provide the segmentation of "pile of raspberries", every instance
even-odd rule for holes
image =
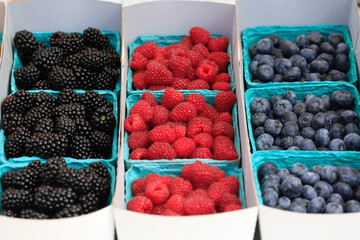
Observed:
[[[154,174],[149,174],[144,178],[140,178],[131,183],[131,190],[133,197],[127,204],[127,209],[132,211],[157,215],[172,216],[199,215],[210,214],[233,211],[242,209],[242,204],[238,197],[239,193],[239,182],[237,178],[231,175],[225,178],[225,172],[216,167],[196,161],[195,163],[183,167],[181,171],[181,177],[161,176]]]
[[[169,87],[173,87],[177,90],[188,90],[203,89],[225,91],[232,91],[231,83],[231,78],[227,71],[227,67],[231,57],[226,53],[229,41],[227,37],[212,38],[208,31],[200,27],[194,27],[190,29],[190,36],[186,36],[177,44],[172,44],[167,47],[160,47],[154,42],[148,42],[135,48],[130,66],[133,71],[133,89],[141,90],[146,89],[154,91],[163,90]]]

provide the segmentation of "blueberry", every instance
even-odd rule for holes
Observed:
[[[280,121],[272,119],[267,119],[264,124],[266,133],[267,133],[273,136],[276,136],[280,134],[282,126],[282,123]]]
[[[281,181],[286,177],[290,175],[290,173],[288,169],[282,168],[283,169],[279,169],[276,173],[277,176],[280,177]]]
[[[324,41],[324,37],[323,36],[320,32],[316,31],[315,31],[308,33],[308,38],[311,44],[312,43],[319,45]]]
[[[335,47],[340,43],[343,43],[344,41],[344,39],[342,35],[338,33],[332,33],[328,36],[327,41],[328,42]]]
[[[344,167],[340,167],[338,174],[339,176],[339,180],[348,184],[352,187],[357,187],[360,183],[360,176],[358,172],[355,168],[348,166],[342,166]]]
[[[274,119],[276,118],[274,114],[274,110],[272,108],[268,113],[267,115],[269,117],[267,118]]]
[[[278,203],[277,203],[282,209],[286,209],[290,207],[291,203],[291,200],[288,198],[284,196],[283,196],[278,199]]]
[[[324,60],[315,60],[311,62],[309,67],[310,67],[311,72],[319,73],[322,74],[328,72],[329,68],[329,64]]]
[[[324,42],[320,44],[320,48],[321,52],[330,54],[334,54],[335,50],[333,46],[329,43],[328,42]]]
[[[317,97],[313,94],[308,94],[305,96],[304,103],[307,104],[313,99]]]
[[[264,82],[269,82],[273,79],[274,75],[274,71],[272,67],[271,66],[267,64],[263,64],[263,65],[258,66],[256,73],[257,78],[261,81]]]
[[[264,55],[260,58],[259,65],[262,65],[267,64],[273,68],[274,68],[274,60],[272,56],[268,55]]]
[[[337,203],[341,205],[345,204],[344,203],[343,199],[340,194],[336,193],[332,193],[327,199],[327,203]]]
[[[331,101],[332,99],[332,104],[339,108],[346,108],[348,109],[352,107],[354,103],[355,99],[350,93],[344,91],[338,90],[337,90],[332,94]]]
[[[284,56],[289,57],[294,55],[298,53],[299,52],[299,48],[296,44],[289,40],[284,40],[280,42],[280,47],[284,55]]]
[[[359,129],[358,128],[355,124],[351,123],[349,123],[345,125],[345,130],[346,134],[353,133],[359,134],[357,133],[359,133]]]
[[[276,73],[280,74],[284,74],[291,66],[292,68],[292,62],[288,59],[284,58],[280,58],[275,61],[275,69]]]
[[[327,204],[325,209],[325,213],[330,214],[337,214],[344,213],[343,206],[338,203],[332,202]]]
[[[297,122],[297,115],[293,112],[286,112],[282,115],[281,120],[282,123],[291,122]]]
[[[355,188],[354,191],[354,198],[358,201],[360,201],[360,186],[359,186]]]
[[[277,168],[275,164],[270,162],[265,162],[267,163],[262,164],[260,168],[259,169],[259,174],[262,179],[265,175],[267,175],[272,173],[276,173],[277,172]]]
[[[249,69],[250,73],[254,76],[256,75],[257,67],[259,66],[259,62],[257,61],[252,61],[250,65],[249,64]]]
[[[336,172],[337,170],[335,166],[329,165],[325,165],[321,170],[319,176],[320,174],[321,179],[329,183],[332,183],[336,181],[337,180],[337,176]]]
[[[305,165],[298,163],[296,163],[292,165],[290,169],[290,173],[296,176],[300,177],[305,173],[309,171],[309,170]]]
[[[264,133],[265,133],[265,127],[258,127],[255,129],[253,134],[255,139],[257,138]]]
[[[311,200],[309,205],[307,209],[309,213],[323,213],[325,210],[326,204],[325,200],[321,197],[316,197]]]
[[[313,118],[311,124],[314,130],[317,130],[321,128],[329,129],[331,124],[331,122],[329,118],[326,113],[322,112],[318,112]]]
[[[316,165],[314,165],[310,170],[310,171],[315,173],[319,175],[320,175],[321,169],[322,171],[322,166]]]
[[[265,121],[268,119],[267,115],[264,113],[256,113],[252,115],[251,120],[252,125],[254,128],[262,126],[264,126]]]
[[[347,44],[345,43],[340,43],[336,46],[335,53],[336,55],[343,54],[347,56],[349,55],[349,48]]]
[[[262,191],[262,196],[264,205],[268,206],[273,207],[277,204],[279,196],[277,192],[273,189],[272,188],[268,188]]]
[[[321,147],[327,147],[329,145],[330,141],[330,134],[328,130],[324,128],[320,128],[322,129],[317,130],[314,137],[314,141],[316,145],[316,146]]]
[[[301,204],[301,205],[306,207],[307,208],[310,203],[310,202],[309,200],[304,198],[299,197],[295,199],[293,199],[292,203],[297,203]]]
[[[281,99],[276,102],[273,107],[274,113],[277,117],[281,117],[285,112],[291,112],[293,108],[292,104],[287,100],[285,99]]]
[[[327,110],[331,108],[331,99],[330,97],[326,95],[322,95],[320,98],[322,99],[326,109],[327,109]]]
[[[277,48],[273,48],[271,54],[273,58],[283,58],[283,55],[281,49]]]
[[[253,59],[253,61],[255,61],[259,62],[263,55],[264,54],[256,54]]]
[[[297,123],[300,128],[311,127],[311,123],[314,116],[312,113],[304,112],[306,113],[301,114],[298,119]]]
[[[263,113],[267,114],[270,110],[270,104],[268,100],[264,98],[259,97],[252,100],[250,104],[250,110],[252,114],[259,113]]]
[[[300,49],[305,48],[309,45],[310,42],[308,36],[304,34],[299,35],[296,39],[295,42]]]
[[[329,67],[329,70],[333,68],[335,63],[334,57],[330,54],[326,53],[322,53],[315,59],[320,61],[322,60],[328,63]]]
[[[272,150],[283,150],[281,147],[277,146],[272,146],[266,150],[270,150],[268,151]]]
[[[262,179],[262,182],[260,183],[265,184],[267,182],[281,183],[280,182],[280,177],[276,175],[277,169],[277,168],[275,170],[274,165],[276,168],[276,166],[271,163],[266,163],[270,165],[268,166],[266,166],[270,169],[267,174],[266,173]],[[273,171],[276,170],[275,172]],[[262,172],[264,172],[263,170]]]
[[[294,202],[296,203],[292,203],[288,209],[290,211],[302,213],[307,213],[307,208],[302,204],[298,202]]]
[[[256,148],[259,150],[266,150],[272,146],[274,142],[274,138],[270,135],[266,133],[265,133],[261,135],[256,139]]]
[[[281,130],[281,136],[286,137],[292,137],[294,138],[298,134],[299,128],[296,122],[289,121],[291,122],[285,122]]]
[[[301,145],[301,144],[304,139],[302,136],[296,136],[294,139],[294,145],[298,147],[299,149]]]
[[[288,149],[290,147],[294,145],[294,138],[289,136],[287,136],[283,138],[282,139],[280,146],[280,147],[284,149]]]
[[[343,199],[344,200],[346,201],[351,199],[353,194],[353,192],[351,186],[349,184],[342,182],[337,182],[333,187],[335,193],[336,193],[340,194]]]
[[[270,99],[269,101],[271,106],[272,107],[273,107],[275,103],[279,100],[283,99],[284,98],[280,95],[273,95]]]
[[[262,191],[268,188],[272,188],[273,189],[277,192],[279,193],[280,189],[280,177],[278,181],[275,179],[269,179],[265,180],[266,175],[262,181],[262,188],[261,186]],[[277,177],[274,173],[273,175],[275,175]]]
[[[360,136],[358,134],[354,133],[350,133],[345,136],[344,139],[343,139],[346,146],[346,149],[350,151],[359,151],[360,149]]]
[[[275,74],[273,78],[272,82],[283,82],[283,78],[284,80],[283,75],[279,74]]]
[[[300,50],[300,55],[304,57],[305,58],[307,62],[311,62],[316,59],[317,55],[315,51],[313,49],[307,48],[303,48],[305,49]]]
[[[254,58],[257,53],[256,46],[256,44],[252,44],[250,48],[249,49],[249,54],[251,58]]]
[[[303,56],[299,55],[294,55],[288,59],[292,62],[294,68],[295,66],[298,67],[301,71],[305,72],[305,71],[307,67],[307,62],[305,58]]]
[[[340,71],[334,69],[334,70],[329,71],[329,75],[332,77],[332,81],[347,81],[347,77],[346,74]]]
[[[349,123],[354,123],[352,124],[358,125],[359,123],[359,115],[355,112],[351,110],[347,110],[343,112],[342,112],[340,116],[339,121],[345,125]]]
[[[331,151],[326,147],[319,147],[315,150],[320,151]]]
[[[299,148],[302,150],[307,151],[312,151],[316,150],[316,146],[314,142],[311,139],[305,138],[300,144]]]
[[[324,181],[318,181],[314,186],[314,188],[317,193],[317,195],[325,199],[329,197],[333,191],[333,187],[328,183]]]
[[[349,71],[350,67],[350,61],[348,57],[349,56],[343,55],[345,54],[340,54],[335,57],[335,68],[340,71],[344,73],[347,73]]]
[[[358,201],[354,200],[350,200],[346,202],[345,201],[344,207],[344,211],[347,213],[356,212],[360,212],[360,203]]]
[[[254,83],[263,84],[265,82],[263,82],[258,79],[254,79],[253,81]]]
[[[316,114],[319,112],[324,112],[326,111],[325,104],[324,104],[322,99],[317,97],[312,99],[307,103],[306,107],[307,111],[311,113]]]
[[[280,186],[280,188],[282,195],[287,197],[291,199],[297,198],[297,197],[301,196],[301,195],[303,191],[303,186],[300,179],[294,176],[289,176],[283,180]]]
[[[276,136],[274,139],[274,143],[273,146],[278,146],[279,148],[282,140],[282,138],[280,136]]]
[[[308,48],[313,50],[317,56],[320,52],[320,47],[319,46],[315,44],[312,44],[308,46]]]
[[[329,150],[332,151],[346,151],[346,146],[343,140],[339,138],[334,138],[336,139],[331,140],[329,144]]]
[[[326,113],[328,116],[331,122],[331,124],[333,124],[337,123],[339,118],[338,114],[334,111],[327,111]]]
[[[308,138],[313,140],[316,132],[312,127],[306,127],[302,129],[301,134],[304,138]]]
[[[303,185],[309,185],[313,186],[316,182],[320,181],[320,176],[316,173],[309,171],[307,172],[306,172],[301,176],[301,180]]]
[[[321,75],[318,73],[309,73],[308,75],[307,73],[305,77],[306,81],[313,82],[317,82],[321,81]]]
[[[271,54],[271,53],[273,46],[273,42],[268,38],[263,38],[265,39],[261,39],[256,45],[256,49],[258,53],[263,54]]]
[[[306,107],[305,103],[301,103],[303,102],[299,103],[298,101],[298,104],[297,102],[293,108],[293,112],[298,116],[299,116],[304,113],[306,112]]]
[[[280,46],[281,38],[277,35],[271,34],[265,37],[269,39],[273,42],[274,47],[278,47]]]
[[[300,151],[300,148],[296,146],[292,146],[287,149],[289,151]]]
[[[296,95],[293,91],[288,91],[284,94],[284,98],[288,100],[293,105],[297,104],[296,103],[297,96]]]

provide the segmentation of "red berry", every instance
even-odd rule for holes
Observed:
[[[132,182],[131,187],[131,191],[133,196],[136,196],[141,193],[145,193],[145,187],[146,187],[145,183],[145,179],[143,178],[139,178]]]
[[[154,159],[152,160],[159,159],[167,159],[171,160],[177,157],[174,149],[173,148],[169,143],[165,142],[154,142],[148,149],[148,153],[149,159]]]
[[[164,207],[164,205],[155,205],[157,206],[153,206],[153,208],[151,212],[151,214],[156,215],[162,215],[165,210]]]
[[[180,138],[186,137],[186,134],[187,130],[185,126],[175,126],[173,129],[178,140]]]
[[[219,203],[220,211],[223,212],[224,212],[226,207],[231,204],[235,204],[241,206],[242,206],[242,204],[240,200],[239,200],[237,196],[230,193],[224,193],[221,198]]]
[[[183,103],[178,104],[175,108],[171,110],[170,115],[170,119],[175,122],[187,122],[191,119],[195,117],[197,114],[196,107],[191,103],[185,102],[181,102]]]
[[[144,196],[136,196],[130,200],[127,204],[127,210],[133,211],[141,213],[150,213],[153,207],[153,205],[150,199]]]
[[[190,80],[191,81],[196,79],[196,69],[192,67],[190,68],[189,69],[187,73],[186,78]]]
[[[175,57],[185,57],[186,53],[189,49],[186,46],[178,44],[171,44],[167,49],[166,59],[168,59],[170,60]]]
[[[126,120],[125,118],[124,125],[124,129],[128,132],[134,132],[141,131],[145,131],[147,128],[145,121],[143,120],[139,114],[132,114],[134,115],[130,115]]]
[[[187,198],[198,197],[205,197],[207,198],[208,196],[207,191],[203,189],[199,189],[201,188],[197,189],[191,192],[186,196]]]
[[[173,148],[174,148],[178,158],[186,158],[190,156],[190,155],[194,150],[196,145],[193,139],[184,137],[185,138],[180,138],[176,140],[173,144]]]
[[[158,103],[154,95],[150,92],[144,92],[142,95],[141,99],[139,100],[144,100],[148,102],[149,103],[151,107],[153,107],[157,105],[158,105]]]
[[[170,195],[170,193],[169,189],[166,184],[160,181],[156,181],[149,183],[146,187],[145,191],[145,195],[152,201],[153,205],[158,205],[162,204],[166,202]]]
[[[196,52],[202,56],[204,58],[206,58],[209,53],[209,51],[206,47],[205,45],[201,44],[197,44],[193,46],[191,50]]]
[[[147,148],[150,144],[151,143],[150,140],[149,132],[145,131],[143,132],[135,132],[131,133],[128,139],[128,145],[131,150],[133,150],[137,148]]]
[[[216,212],[215,209],[215,204],[213,200],[209,198],[205,197],[199,197],[193,197],[185,199],[184,208],[186,215],[197,215],[212,214]]]
[[[187,180],[184,179],[180,177],[175,177],[172,182],[172,183],[170,187],[170,193],[173,194],[178,194],[184,197],[190,193],[193,189],[191,183]]]
[[[169,121],[166,125],[170,126],[171,128],[175,128],[177,126],[182,126],[186,127],[187,125],[187,123],[183,122],[177,122]]]
[[[169,110],[173,109],[176,106],[183,101],[184,97],[183,93],[180,92],[175,90],[174,88],[168,87],[164,92],[162,97],[161,104],[163,106]]]
[[[230,138],[226,136],[218,136],[214,139],[213,144],[213,149],[212,147],[213,153],[213,158],[219,160],[235,160],[238,158],[238,154],[237,153],[234,145]]]
[[[154,61],[150,61],[148,65],[147,64],[147,69],[144,77],[146,82],[150,85],[169,85],[172,83],[173,79],[172,73],[162,64],[158,62]]]
[[[129,157],[130,159],[134,160],[138,160],[147,159],[148,157],[148,150],[145,148],[135,148],[137,149],[133,150]]]
[[[191,153],[190,158],[194,158],[209,159],[213,159],[212,154],[209,148],[200,147],[196,147],[192,154]]]
[[[181,215],[177,213],[168,209],[167,209],[161,214],[164,216],[179,216]]]
[[[200,133],[196,135],[194,139],[195,142],[197,147],[202,147],[206,148],[211,149],[213,142],[213,137],[208,133]]]
[[[194,189],[201,188],[207,190],[210,185],[214,182],[217,181],[217,177],[214,173],[213,169],[211,169],[209,165],[205,164],[201,165],[194,165],[193,168],[191,178],[191,182],[193,185]]]
[[[213,66],[216,65],[211,63],[205,62],[202,64],[200,63],[196,70],[196,74],[197,78],[202,79],[208,82],[209,83],[211,83],[215,81],[215,77],[217,76],[219,72],[219,68],[217,66]]]
[[[211,38],[211,37],[210,33],[206,30],[200,27],[194,27],[190,29],[190,37],[193,44],[198,44],[200,43],[206,45],[208,44]]]
[[[240,206],[236,204],[228,204],[230,205],[226,206],[224,212],[227,212],[239,210],[243,209],[242,206]]]
[[[223,135],[228,137],[233,140],[235,135],[234,129],[232,125],[226,122],[218,122],[213,125],[212,134],[214,138],[218,136]]]
[[[215,123],[220,122],[226,122],[230,124],[234,123],[233,122],[232,115],[228,112],[224,112],[219,115],[218,116],[215,120]]]
[[[238,180],[235,176],[231,175],[231,176],[224,178],[218,180],[218,183],[219,182],[229,187],[230,189],[230,193],[235,195],[238,196],[239,194],[239,187],[240,185]]]
[[[216,63],[219,68],[219,72],[222,73],[227,72],[227,66],[230,60],[230,56],[227,53],[223,52],[213,52],[209,54],[208,53],[207,59]]]
[[[145,122],[149,122],[151,119],[153,115],[153,110],[149,103],[148,102],[143,100],[139,100],[133,107],[130,111],[130,114],[128,115],[139,114],[141,117]]]
[[[191,49],[193,45],[191,40],[190,36],[186,36],[178,43],[181,45],[185,46],[189,49]]]
[[[172,176],[165,176],[163,177],[162,178],[162,182],[166,184],[169,188],[170,191],[170,187],[174,179]]]
[[[232,86],[229,83],[225,82],[214,82],[212,86],[212,90],[225,91],[230,91],[232,90]]]
[[[225,82],[230,83],[231,81],[231,76],[227,73],[222,73],[218,75],[217,75],[215,79],[215,82]]]
[[[211,39],[208,44],[207,46],[210,51],[212,52],[216,52],[220,51],[225,52],[227,51],[229,41],[227,37],[221,36],[223,37],[215,38]]]
[[[210,168],[214,175],[216,175],[216,179],[218,179],[215,181],[218,181],[223,178],[225,178],[225,172],[221,170],[216,166],[210,166]]]
[[[157,126],[150,131],[150,140],[153,142],[166,142],[171,144],[172,143],[176,140],[176,136],[174,131],[170,126],[164,125],[160,125],[158,126]]]
[[[194,138],[195,138],[196,135],[200,133],[206,133],[211,134],[213,126],[213,124],[211,120],[207,118],[201,117],[195,117],[191,119],[188,124],[188,131],[187,133],[189,137]]]
[[[162,125],[168,122],[169,121],[170,113],[166,108],[161,105],[156,105],[158,106],[153,107],[153,116],[150,122],[153,127],[160,125]]]
[[[152,42],[148,42],[144,44],[135,48],[134,53],[139,53],[141,54],[149,60],[153,59],[155,52],[158,47],[156,43]]]
[[[170,210],[181,215],[183,215],[185,214],[184,209],[184,203],[185,201],[182,195],[177,194],[173,194],[168,200],[165,204],[164,207],[165,210]]]
[[[136,71],[145,70],[148,63],[148,62],[147,58],[142,55],[143,54],[138,53],[134,53],[132,56],[132,61],[130,63],[130,67],[134,70]]]
[[[134,89],[142,90],[148,88],[148,84],[145,81],[145,77],[144,79],[145,73],[145,71],[138,71],[134,73],[132,78],[133,82],[132,84]]]
[[[166,57],[167,49],[164,47],[159,47],[155,50],[154,59],[154,60],[158,60],[165,59]]]
[[[171,86],[172,87],[176,90],[186,90],[188,85],[190,84],[190,80],[186,78],[174,78],[172,83]]]
[[[208,104],[204,104],[206,105],[198,112],[198,116],[207,118],[214,122],[216,118],[217,118],[219,114],[217,110],[216,110],[214,106]]]
[[[209,83],[204,80],[200,79],[196,79],[198,80],[194,80],[189,83],[187,87],[188,90],[190,90],[205,89],[210,90],[210,86]]]
[[[147,88],[151,91],[159,91],[164,90],[168,88],[168,86],[162,85],[151,85]]]
[[[186,54],[186,58],[190,59],[191,65],[193,68],[197,68],[197,67],[201,61],[202,60],[204,59],[202,55],[197,52],[193,51],[194,50],[189,50]]]
[[[198,94],[190,94],[186,96],[184,102],[189,102],[195,105],[197,111],[201,110],[205,105],[205,99],[202,95]]]
[[[159,175],[151,173],[149,174],[145,177],[145,187],[150,183],[156,181],[163,181],[163,177]]]
[[[218,182],[213,182],[209,187],[207,191],[208,193],[209,198],[213,199],[216,205],[218,206],[222,197],[225,193],[230,193],[230,188],[227,186],[223,184]]]
[[[232,109],[236,101],[236,95],[232,92],[219,92],[215,97],[215,104],[216,108],[220,113],[223,112],[227,112],[231,113],[232,111]]]
[[[169,69],[172,73],[174,78],[175,77],[180,78],[185,78],[188,71],[191,66],[191,64],[190,60],[184,57],[178,57],[178,56],[172,58],[169,63]]]

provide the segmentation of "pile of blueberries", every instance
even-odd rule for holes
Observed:
[[[321,151],[360,151],[359,116],[353,109],[355,99],[353,95],[346,91],[336,90],[331,96],[323,95],[318,97],[313,94],[308,94],[303,101],[297,100],[296,94],[292,91],[287,91],[284,96],[278,95],[271,96],[270,100],[260,97],[253,99],[250,104],[251,118],[251,122],[257,150],[299,150],[312,151],[316,150]]]
[[[298,82],[331,81],[347,81],[346,73],[350,70],[349,50],[349,46],[346,44],[342,35],[338,33],[331,33],[324,42],[324,37],[320,32],[314,31],[306,35],[304,34],[299,35],[294,42],[282,39],[278,36],[272,34],[260,40],[249,48],[249,53],[252,61],[249,66],[249,70],[255,83],[282,82]]]
[[[314,166],[309,170],[305,165],[299,163],[293,164],[290,170],[283,168],[278,170],[275,164],[266,161],[260,168],[258,173],[261,183],[262,196],[264,205],[277,208],[296,212],[307,213],[326,213],[331,214],[356,212],[360,212],[360,177],[359,170],[348,166],[339,166],[327,165],[322,167],[318,165]]]

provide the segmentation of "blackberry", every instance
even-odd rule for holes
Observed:
[[[98,71],[102,70],[107,64],[107,57],[105,53],[92,48],[90,49],[86,49],[83,53],[80,59],[80,62],[83,67],[89,69],[89,70]]]
[[[115,69],[109,67],[105,67],[104,69],[99,75],[97,79],[97,89],[104,90],[115,90],[116,84],[119,78],[119,72]]]
[[[91,145],[93,150],[101,152],[110,153],[111,153],[112,147],[113,139],[112,135],[105,132],[101,132],[101,131],[96,130],[94,131],[93,131],[89,138]]]
[[[10,210],[1,210],[0,212],[0,216],[15,217],[17,217],[17,215],[14,211]]]
[[[97,108],[104,107],[110,108],[112,112],[113,106],[113,104],[107,100],[104,96],[101,95],[97,92],[93,91],[89,90],[91,91],[86,91],[82,96],[83,103],[88,113],[92,114]]]
[[[71,118],[73,119],[82,118],[86,116],[85,106],[81,104],[75,103],[72,103],[68,104],[62,104],[55,107],[55,116],[58,117],[62,115],[66,115]]]
[[[15,112],[11,113],[5,114],[3,119],[2,120],[2,127],[4,130],[5,135],[7,136],[12,133],[16,131],[21,127],[23,119],[23,115],[18,113],[13,113]]]
[[[56,156],[66,156],[68,140],[65,135],[58,134],[54,133],[46,133],[42,134],[34,135],[27,139],[27,140],[25,144],[25,154],[28,156],[36,156],[42,158],[50,158]]]
[[[81,95],[80,95],[74,91],[70,89],[65,89],[61,91],[60,91],[57,97],[57,103],[60,104],[78,103],[82,103]]]
[[[86,168],[85,169],[65,168],[64,168],[60,170],[56,179],[58,185],[67,188],[71,188],[76,194],[80,195],[88,193],[92,190],[93,186],[94,180],[96,176],[94,172]]]
[[[18,89],[22,89],[27,90],[32,89],[32,87],[40,78],[40,70],[38,69],[33,65],[27,65],[27,66],[20,68],[16,69],[14,73],[15,82]]]
[[[4,114],[14,112],[23,114],[24,113],[32,106],[32,98],[30,93],[23,90],[18,90],[20,91],[17,91],[12,95],[5,98],[2,103],[1,108],[1,112]]]
[[[111,186],[110,185],[111,182],[110,179],[103,178],[97,175],[96,176],[93,181],[93,183],[92,192],[98,196],[102,201],[107,201],[107,200],[109,196]]]
[[[103,131],[109,133],[113,132],[116,122],[114,114],[113,114],[111,109],[104,107],[99,107],[101,108],[97,108],[91,117],[90,122],[92,125],[96,130]]]
[[[12,181],[15,174],[15,171],[13,170],[11,170],[6,172],[2,175],[1,179],[1,183],[2,191],[6,190],[8,188],[12,187]]]
[[[65,55],[68,55],[76,53],[84,49],[85,45],[84,46],[84,41],[83,37],[80,33],[74,32],[73,33],[67,34],[60,38],[58,42],[58,47],[60,47],[63,51]]]
[[[73,89],[77,88],[77,81],[75,76],[72,70],[70,69],[65,68],[57,66],[55,66],[49,74],[48,79],[49,86],[54,90],[60,91],[67,88]]]
[[[29,165],[24,168],[26,168],[31,169],[35,171],[40,175],[42,171],[42,169],[44,165],[40,160],[33,160],[33,161],[29,163]]]
[[[23,123],[24,126],[31,130],[38,122],[40,120],[44,118],[51,118],[52,116],[52,110],[47,107],[44,105],[40,105],[35,107],[34,107],[27,112],[24,118]]]
[[[83,118],[79,118],[75,120],[75,133],[78,135],[89,137],[90,136],[92,132],[92,128],[90,123],[86,120]]]
[[[24,208],[28,208],[32,206],[33,198],[32,194],[29,190],[8,188],[1,195],[1,204],[3,209],[15,211],[15,212]]]
[[[104,152],[92,151],[91,154],[91,158],[94,159],[109,159],[111,156],[111,152]]]
[[[52,217],[56,219],[61,218],[65,218],[79,216],[83,214],[83,213],[82,209],[80,205],[71,205],[68,207],[64,208],[58,212]]]
[[[50,118],[42,118],[44,119],[40,119],[35,126],[32,132],[33,134],[44,133],[49,133],[54,131],[54,124],[52,119]]]
[[[19,52],[23,55],[31,55],[36,49],[36,40],[32,32],[30,32],[26,30],[22,30],[15,33],[14,39],[14,43]]]
[[[79,66],[75,66],[73,69],[74,74],[78,82],[79,88],[80,89],[88,90],[97,88],[97,79],[98,75],[97,73],[87,69]]]
[[[31,95],[33,100],[33,107],[43,105],[50,109],[54,108],[56,103],[56,99],[48,93],[43,91],[39,91],[41,92],[36,92]]]
[[[78,159],[87,159],[91,157],[91,146],[90,142],[85,136],[77,135],[71,139],[69,146],[69,156]]]
[[[65,160],[61,157],[54,157],[48,159],[43,166],[41,174],[41,177],[44,183],[50,183],[50,184],[55,182],[57,176],[60,169],[66,168],[66,164]]]
[[[40,185],[41,181],[40,176],[40,172],[37,171],[31,168],[24,168],[15,172],[15,173],[13,177],[12,186],[17,189],[23,189],[32,190],[36,187]]]
[[[55,187],[44,185],[36,189],[34,196],[34,203],[33,201],[34,207],[39,211],[51,215],[58,211],[75,203],[76,194],[69,188]]]
[[[58,32],[54,32],[50,38],[50,42],[52,47],[56,47],[60,44],[58,44],[60,39],[64,37],[66,35],[68,35],[68,33],[65,33],[61,31],[56,31]]]
[[[97,29],[89,27],[90,28],[85,29],[83,33],[83,35],[84,41],[87,46],[96,48],[100,50],[107,48],[109,44],[109,40],[108,37],[107,37],[101,33],[99,29]]]
[[[120,57],[119,52],[118,54],[115,50],[111,49],[107,49],[103,51],[106,53],[106,54],[108,58],[108,66],[112,68],[114,68],[116,69],[120,67]]]
[[[105,165],[103,163],[99,162],[95,162],[90,164],[90,168],[100,177],[101,177],[109,181],[110,181],[110,177],[109,172]]]
[[[73,135],[75,131],[75,122],[69,117],[65,115],[61,115],[61,116],[56,118],[55,131],[57,133],[64,135],[69,138],[71,138]]]
[[[7,159],[13,158],[20,157],[24,155],[24,149],[27,139],[30,138],[30,132],[27,128],[21,127],[16,131],[8,136],[6,140],[4,148],[5,152],[5,155]]]
[[[19,218],[30,219],[49,219],[49,216],[43,213],[41,213],[33,209],[22,209],[18,216]]]
[[[63,57],[63,53],[61,49],[57,47],[51,47],[49,48],[41,49],[36,51],[33,55],[33,61],[35,66],[44,71],[48,74],[53,68],[61,63]]]
[[[45,80],[41,80],[37,81],[33,86],[32,89],[35,90],[46,90],[50,89],[48,82]]]
[[[75,53],[77,54],[73,54],[65,57],[62,62],[61,65],[62,67],[69,68],[73,68],[80,65],[80,61],[81,55],[80,53]]]
[[[106,205],[106,201],[105,203],[94,193],[87,193],[87,194],[80,196],[78,199],[80,203],[83,210],[84,214],[90,213],[95,211],[98,210]]]

